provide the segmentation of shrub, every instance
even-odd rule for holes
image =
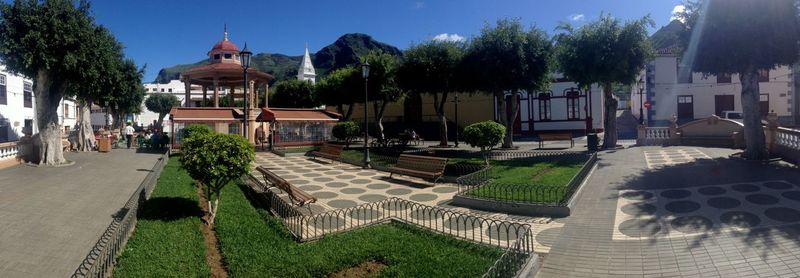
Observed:
[[[208,201],[208,225],[213,225],[219,203],[219,193],[224,186],[232,181],[240,178],[249,172],[251,163],[254,159],[254,147],[242,136],[230,134],[208,134],[194,133],[183,141],[181,162],[183,163],[183,167],[193,179],[200,183]]]
[[[345,142],[348,146],[353,141],[355,137],[359,136],[360,132],[360,126],[352,121],[343,121],[345,122],[340,122],[334,125],[332,129],[332,135],[336,138],[341,142]]]
[[[196,135],[210,135],[214,133],[214,131],[208,126],[204,124],[195,124],[189,126],[183,130],[183,136],[184,140]]]
[[[488,166],[488,151],[501,142],[505,134],[505,127],[498,123],[491,121],[485,121],[472,124],[465,128],[463,134],[464,141],[473,147],[480,147],[485,161]]]

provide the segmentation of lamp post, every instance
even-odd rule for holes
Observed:
[[[365,130],[364,135],[364,150],[365,148],[364,155],[364,169],[370,168],[370,161],[368,139],[368,105],[368,79],[370,66],[368,62],[364,61],[366,62],[362,64],[362,75],[365,81],[365,91],[364,114],[364,126]]]
[[[244,49],[239,53],[240,55],[243,70],[244,82],[243,86],[244,86],[243,92],[244,96],[244,108],[243,135],[249,143],[248,131],[249,109],[248,104],[248,96],[247,98],[248,90],[248,71],[250,64],[250,60],[252,53],[248,49],[246,42]]]
[[[458,116],[458,111],[459,95],[460,94],[456,93],[454,101],[455,107],[455,147],[458,147],[459,145],[459,128],[458,123],[459,125]]]
[[[640,125],[644,125],[643,103],[643,99],[644,81],[642,77],[638,82],[639,93],[640,101],[640,107],[639,112],[640,116],[639,123]]]

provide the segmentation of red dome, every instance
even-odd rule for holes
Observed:
[[[219,42],[212,47],[212,51],[216,50],[233,51],[238,52],[240,51],[238,47],[233,43],[229,41],[225,40]]]

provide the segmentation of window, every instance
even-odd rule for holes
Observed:
[[[539,94],[539,117],[540,121],[549,121],[551,118],[550,95],[548,94]]]
[[[717,74],[717,83],[731,83],[731,75],[732,74],[728,73]]]
[[[171,89],[170,87],[168,90],[169,93],[172,93],[173,91],[172,87]]]
[[[228,127],[228,133],[231,134],[240,134],[240,130],[239,123],[230,123]]]
[[[161,88],[161,92],[165,92],[164,88]]]
[[[68,103],[64,103],[64,112],[63,117],[66,118],[70,118],[70,112],[69,114],[70,108],[69,110],[69,105]]]
[[[578,107],[579,105],[579,93],[576,91],[569,91],[571,92],[567,92],[567,112],[568,120],[576,120],[580,118],[580,112]]]
[[[769,82],[770,75],[769,74],[769,70],[767,69],[763,70],[759,70],[759,82]]]
[[[219,60],[221,56],[219,55],[221,54],[214,54],[213,59],[215,60]]]
[[[28,108],[32,108],[32,93],[33,95],[32,87],[32,83],[28,82],[24,82],[23,97],[24,107]]]
[[[0,104],[7,104],[7,92],[6,75],[4,75],[0,74]]]
[[[224,55],[224,59],[232,59],[232,54],[230,53],[225,53]]]

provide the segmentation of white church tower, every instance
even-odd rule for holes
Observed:
[[[306,44],[304,56],[301,62],[299,67],[297,76],[298,80],[310,81],[313,84],[315,84],[315,76],[316,78],[315,70],[312,63],[308,49],[307,44]]]

